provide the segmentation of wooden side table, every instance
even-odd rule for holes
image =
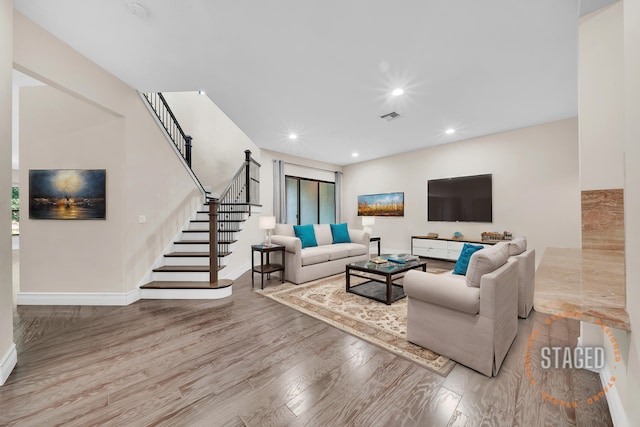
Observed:
[[[370,242],[377,242],[377,255],[380,256],[381,254],[381,238],[379,237],[370,237]]]
[[[285,249],[284,245],[277,245],[273,244],[268,246],[263,244],[251,246],[252,251],[251,256],[252,270],[252,290],[254,286],[254,273],[261,273],[261,289],[264,289],[264,277],[265,273],[269,277],[271,273],[280,271],[281,282],[284,282],[285,256]],[[273,252],[281,252],[282,258],[282,264],[272,264],[270,261],[270,254]],[[256,266],[254,263],[254,252],[260,252],[260,264]],[[266,260],[264,259],[266,254]]]

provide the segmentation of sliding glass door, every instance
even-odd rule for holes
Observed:
[[[335,222],[335,183],[290,176],[286,176],[285,180],[286,184],[286,223],[298,225],[324,223],[331,223]]]

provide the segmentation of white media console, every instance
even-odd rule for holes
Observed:
[[[470,243],[475,245],[490,246],[498,242],[490,241],[480,241],[460,239],[435,238],[424,236],[412,236],[411,249],[411,254],[423,257],[433,258],[453,261],[457,260],[465,243]]]

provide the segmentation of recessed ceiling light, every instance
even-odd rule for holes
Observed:
[[[393,96],[399,96],[403,94],[404,92],[405,91],[401,88],[397,88],[393,90],[392,93]]]
[[[288,137],[290,138],[288,139],[295,140],[298,138],[297,134],[294,133],[290,133]]]
[[[455,133],[455,129],[451,128],[449,128],[444,132],[449,135],[450,135],[454,133]]]
[[[352,153],[352,157],[358,157],[359,154],[357,152],[353,152],[355,153]]]
[[[203,90],[198,90],[198,94],[200,95],[204,95],[207,93]]]

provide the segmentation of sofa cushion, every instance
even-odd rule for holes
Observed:
[[[452,274],[462,275],[466,275],[470,259],[473,253],[477,251],[482,250],[485,246],[478,245],[474,245],[467,243],[465,243],[456,263]]]
[[[481,277],[485,274],[492,272],[506,263],[509,256],[509,249],[507,243],[499,243],[491,247],[488,247],[473,253],[470,260],[466,276],[466,284],[470,287],[480,287]]]
[[[318,246],[315,235],[313,225],[309,224],[310,225],[297,225],[293,226],[294,232],[296,237],[300,238],[302,244],[302,248],[313,247]]]
[[[318,246],[331,245],[333,240],[330,225],[328,224],[314,224],[313,226],[315,235]]]
[[[350,243],[351,241],[348,230],[347,223],[343,223],[339,224],[330,224],[333,241],[332,239],[332,244],[343,243]]]
[[[325,249],[329,255],[329,261],[333,260],[345,258],[349,257],[349,249],[342,244],[331,244],[333,245],[319,246],[319,248]]]
[[[302,266],[311,265],[329,261],[330,253],[325,247],[316,246],[312,247],[302,248],[301,255]]]
[[[526,251],[527,247],[527,243],[526,238],[522,237],[518,237],[508,242],[509,251],[509,255],[512,256],[516,256],[521,254]]]
[[[273,235],[281,235],[291,237],[296,237],[294,232],[293,225],[289,224],[276,224],[276,226],[274,230],[273,231]]]
[[[369,247],[358,243],[342,243],[337,245],[347,248],[349,253],[349,257],[364,255],[368,253]]]

